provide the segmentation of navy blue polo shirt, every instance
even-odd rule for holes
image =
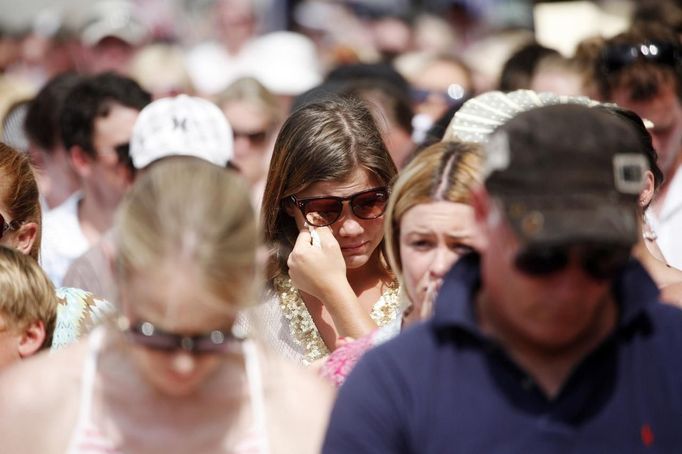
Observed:
[[[473,254],[460,260],[446,277],[432,319],[407,330],[396,338],[367,353],[341,387],[322,451],[327,454],[392,453],[506,453],[682,453],[682,310],[658,302],[658,289],[639,263],[632,261],[614,282],[613,291],[619,307],[619,321],[613,333],[575,368],[557,397],[549,401],[529,376],[506,355],[503,349],[481,333],[476,323],[473,307],[474,296],[480,285],[479,258]]]

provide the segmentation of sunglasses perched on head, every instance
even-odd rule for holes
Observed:
[[[0,239],[2,238],[7,231],[16,230],[20,227],[20,222],[16,221],[10,221],[8,224],[0,213]]]
[[[520,251],[517,255],[514,262],[517,269],[527,275],[540,277],[564,270],[571,262],[573,256],[577,256],[579,264],[586,274],[597,280],[607,280],[613,278],[627,263],[630,257],[630,247],[619,245],[587,244],[570,245],[544,246],[531,246]]]
[[[156,327],[150,322],[140,322],[131,325],[124,319],[120,324],[123,332],[130,341],[147,349],[165,352],[174,352],[180,350],[193,354],[218,354],[232,352],[234,348],[243,338],[235,336],[231,330],[214,330],[193,336],[181,335],[164,331]]]
[[[388,188],[384,187],[379,187],[360,192],[346,197],[339,197],[331,196],[299,199],[294,195],[290,196],[290,200],[299,208],[305,219],[311,226],[322,227],[330,225],[337,221],[341,217],[344,202],[348,201],[354,215],[358,218],[366,220],[376,219],[383,215],[385,211],[389,196]]]
[[[679,65],[682,57],[682,49],[675,43],[649,41],[634,45],[628,44],[618,44],[608,45],[603,49],[599,58],[599,67],[603,73],[609,75],[617,72],[639,60],[649,61],[655,63],[675,68]]]

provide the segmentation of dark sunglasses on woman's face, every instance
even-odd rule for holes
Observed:
[[[0,213],[0,239],[3,239],[2,238],[7,231],[16,230],[20,227],[20,223],[16,221],[10,221],[8,224]]]
[[[298,199],[295,195],[290,196],[290,200],[299,208],[305,219],[311,226],[322,227],[330,225],[337,221],[341,217],[344,202],[349,201],[352,212],[359,219],[369,220],[378,218],[384,214],[388,200],[389,194],[388,188],[384,187],[379,187],[353,194],[347,197],[338,197],[332,196]]]
[[[584,271],[595,280],[606,280],[614,278],[617,274],[627,263],[630,257],[630,247],[619,245],[590,244],[585,244],[546,246],[531,246],[520,251],[515,258],[514,264],[518,270],[530,276],[542,277],[565,269],[569,264],[573,255],[578,257],[579,264]]]
[[[603,73],[609,75],[617,72],[639,60],[643,60],[671,67],[676,68],[680,65],[682,57],[682,50],[679,45],[673,43],[651,41],[633,45],[629,44],[614,44],[605,46],[599,58],[599,67]]]
[[[214,330],[201,334],[190,336],[177,334],[164,331],[156,327],[151,323],[146,321],[133,324],[128,323],[126,319],[118,322],[123,332],[130,341],[147,349],[170,353],[180,350],[193,354],[218,354],[231,352],[244,339],[234,335],[231,330]]]

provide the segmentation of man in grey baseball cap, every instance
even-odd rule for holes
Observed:
[[[454,452],[518,453],[678,452],[682,447],[682,361],[682,310],[659,302],[657,288],[644,269],[629,254],[637,238],[636,198],[643,184],[647,166],[635,131],[624,121],[602,109],[573,104],[542,107],[518,114],[495,131],[486,145],[485,185],[472,195],[479,230],[488,243],[484,250],[461,259],[445,278],[432,319],[368,353],[350,375],[340,391],[331,419],[323,453],[431,453]]]

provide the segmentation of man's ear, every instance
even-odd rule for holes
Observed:
[[[485,189],[483,185],[480,185],[472,189],[471,196],[471,204],[473,208],[476,222],[480,228],[486,224],[491,208],[491,200],[490,196]]]
[[[22,254],[29,255],[30,252],[37,238],[38,232],[38,227],[37,223],[33,222],[26,222],[20,226],[15,235],[16,241],[15,248],[21,252]]]
[[[86,177],[90,175],[91,171],[91,167],[93,159],[83,148],[77,145],[73,145],[69,150],[70,159],[74,169],[78,175],[82,177]]]
[[[654,196],[655,192],[655,187],[654,176],[651,171],[647,170],[645,174],[645,182],[644,187],[640,193],[638,201],[640,208],[644,209],[646,207],[650,204]]]
[[[471,202],[474,212],[475,223],[476,223],[474,235],[472,239],[472,244],[476,250],[482,253],[488,248],[488,220],[492,206],[492,200],[482,184],[472,190],[471,197]]]
[[[22,359],[30,356],[38,352],[42,347],[46,337],[45,325],[43,321],[34,321],[25,328],[19,340],[18,347],[18,351],[19,355]]]

